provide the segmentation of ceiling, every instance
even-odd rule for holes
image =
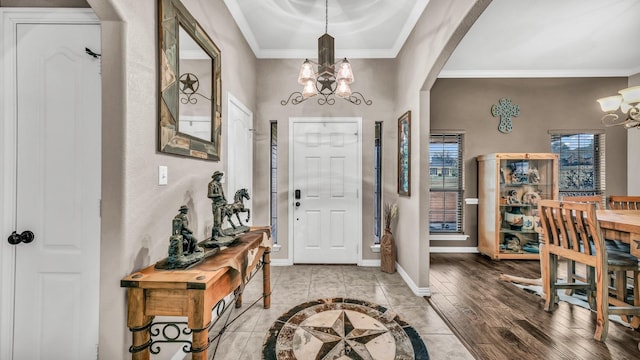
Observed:
[[[440,77],[529,77],[582,76],[627,76],[640,73],[640,46],[636,37],[640,32],[640,0],[494,0],[474,24],[451,56],[441,73]],[[336,58],[395,58],[427,4],[430,0],[328,0],[328,33],[334,37]],[[223,0],[258,58],[317,58],[317,38],[325,32],[325,0]]]
[[[224,0],[224,1],[249,44],[258,58],[317,58],[317,39],[325,33],[326,15],[325,0]],[[335,57],[364,58],[395,58],[427,4],[429,0],[328,0],[328,33],[335,38]]]

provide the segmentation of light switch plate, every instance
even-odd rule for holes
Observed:
[[[159,166],[158,169],[158,184],[161,185],[167,185],[168,183],[168,167],[166,166]]]

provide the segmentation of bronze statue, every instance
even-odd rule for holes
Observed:
[[[172,222],[172,236],[170,237],[169,254],[167,260],[168,264],[168,268],[183,268],[198,261],[204,257],[204,251],[197,243],[197,239],[193,236],[193,232],[189,227],[189,223],[187,215],[188,211],[188,207],[184,205],[179,208],[179,212],[174,218]]]
[[[222,185],[220,181],[224,174],[219,171],[215,171],[212,176],[212,180],[208,183],[208,196],[212,201],[213,224],[212,233],[212,239],[225,236],[221,229],[224,215],[224,213],[227,202]]]
[[[217,247],[229,245],[235,240],[236,235],[249,231],[249,227],[244,225],[239,215],[240,212],[247,212],[247,217],[246,221],[249,221],[250,215],[249,209],[245,208],[243,203],[243,199],[250,199],[247,189],[242,189],[237,191],[234,198],[234,203],[228,204],[222,187],[221,180],[224,174],[220,171],[215,171],[212,176],[212,180],[208,183],[208,196],[212,202],[213,225],[212,229],[211,238],[203,242],[202,246],[209,247]],[[237,227],[230,218],[235,214],[239,224]],[[224,229],[223,225],[226,218],[232,227]]]
[[[236,191],[234,198],[234,202],[226,205],[224,213],[229,223],[233,229],[239,229],[234,223],[231,218],[234,214],[236,216],[239,226],[248,229],[242,221],[239,215],[240,212],[247,212],[247,217],[245,221],[249,221],[250,217],[250,210],[244,206],[244,199],[250,200],[250,196],[247,189],[244,188]]]
[[[208,183],[208,196],[212,201],[213,225],[211,238],[203,243],[203,246],[208,247],[218,247],[227,245],[233,242],[237,233],[229,229],[227,230],[222,228],[225,217],[228,217],[227,202],[222,185],[220,181],[224,174],[220,171],[215,171],[212,176],[212,180]]]
[[[187,215],[188,211],[188,206],[182,205],[179,210],[179,213],[174,217],[173,226],[173,235],[182,235],[183,241],[183,254],[190,254],[197,251],[201,251],[203,250],[197,246],[197,241],[193,235],[193,231],[189,228],[188,224],[189,224]]]

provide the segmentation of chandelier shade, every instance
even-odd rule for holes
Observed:
[[[298,83],[301,85],[305,85],[310,81],[315,82],[316,78],[313,66],[309,60],[305,60],[301,67],[298,79]]]
[[[636,87],[632,87],[621,90],[619,92],[622,96],[625,103],[632,104],[636,104],[640,102],[640,86],[634,86]]]
[[[314,80],[308,80],[304,85],[303,91],[302,94],[303,98],[306,99],[314,96],[317,95],[317,91],[316,87],[315,82]]]
[[[327,33],[328,25],[328,0],[325,1],[326,9],[325,33],[318,40],[318,63],[314,62],[308,59],[305,60],[301,66],[298,77],[298,83],[303,86],[302,92],[297,91],[290,94],[287,100],[281,100],[281,105],[286,105],[290,103],[296,105],[319,94],[318,104],[323,105],[327,104],[331,105],[335,104],[335,100],[334,96],[344,99],[354,104],[359,105],[363,103],[367,105],[371,105],[373,101],[365,99],[363,95],[359,92],[352,92],[351,85],[355,80],[351,65],[347,58],[336,61],[334,55],[334,38]]]
[[[615,96],[611,96],[603,98],[597,100],[600,105],[603,112],[608,112],[615,111],[619,108],[621,104],[623,99],[621,95],[613,95]]]
[[[601,119],[601,121],[606,127],[617,126],[622,126],[628,129],[636,127],[640,127],[640,109],[638,106],[640,102],[640,86],[634,86],[618,91],[619,95],[609,96],[597,99],[602,111],[606,113]],[[618,109],[627,118],[623,118],[618,115]]]
[[[338,71],[337,80],[338,82],[343,81],[347,84],[349,84],[349,85],[354,82],[354,76],[350,64],[346,58],[344,58],[342,62]]]

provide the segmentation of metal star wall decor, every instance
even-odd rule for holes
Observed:
[[[180,102],[183,104],[197,104],[198,100],[194,95],[197,95],[207,100],[211,101],[211,99],[198,92],[199,86],[199,79],[195,74],[191,73],[185,73],[180,76],[179,80],[180,84],[179,92],[185,96],[180,98]]]
[[[513,126],[511,120],[512,117],[516,117],[520,114],[520,110],[519,106],[512,103],[510,98],[504,97],[500,99],[498,104],[492,105],[491,110],[492,116],[496,117],[499,116],[500,118],[500,123],[498,128],[500,132],[505,133],[511,133]]]

